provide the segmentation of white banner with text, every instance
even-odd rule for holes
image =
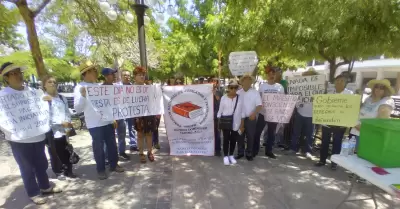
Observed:
[[[214,156],[214,130],[213,107],[213,101],[212,84],[203,84],[201,85],[173,86],[167,86],[163,87],[164,103],[164,117],[168,139],[170,146],[170,155],[191,155]]]
[[[288,78],[288,93],[292,95],[297,95],[299,96],[299,100],[297,104],[300,107],[307,104],[310,105],[312,104],[313,95],[321,94],[325,94],[325,88],[326,90],[325,83],[325,75],[312,75],[314,76],[310,76],[292,77]]]
[[[43,101],[44,92],[41,90],[32,89],[11,94],[5,94],[4,92],[0,92],[0,126],[2,130],[6,133],[14,134],[20,139],[25,139],[41,135],[49,131],[50,130],[49,121],[49,106],[47,101]]]
[[[289,123],[290,120],[294,109],[298,100],[298,96],[296,95],[274,94],[268,93],[264,93],[262,96],[263,105],[265,116],[264,114],[265,121],[271,122],[282,123]]]
[[[88,98],[97,113],[101,115],[102,120],[107,121],[146,116],[163,114],[162,95],[161,87],[157,85],[97,85],[95,86],[87,86],[86,89]]]

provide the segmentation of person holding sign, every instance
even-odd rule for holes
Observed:
[[[146,157],[144,154],[144,145],[143,138],[145,138],[145,142],[147,146],[147,157],[151,163],[155,160],[154,156],[152,152],[152,133],[157,130],[156,129],[156,116],[141,116],[143,117],[138,117],[134,118],[134,126],[137,132],[137,139],[139,151],[140,161],[142,163],[146,163]],[[146,68],[140,67],[136,67],[133,73],[135,81],[134,85],[145,85],[145,76],[147,72]]]
[[[244,127],[245,128],[244,132],[241,136],[238,141],[238,155],[234,158],[239,159],[245,156],[245,147],[244,142],[245,136],[247,139],[246,154],[246,158],[248,161],[252,161],[254,157],[253,154],[254,142],[254,138],[256,129],[257,119],[256,121],[257,115],[262,109],[262,103],[261,98],[259,92],[251,87],[255,80],[253,76],[249,74],[245,74],[240,78],[240,82],[243,88],[236,93],[242,98],[240,99],[244,100],[243,105]]]
[[[319,162],[315,164],[318,167],[323,166],[326,164],[326,160],[328,156],[329,149],[329,145],[331,140],[331,136],[333,138],[332,155],[335,154],[340,154],[342,142],[343,137],[346,131],[347,127],[337,126],[331,126],[323,125],[322,128],[322,142],[320,152],[320,158]],[[342,74],[335,78],[335,93],[338,94],[353,94],[353,92],[345,88],[347,83],[347,77]],[[337,164],[332,162],[331,167],[332,171],[337,169]]]
[[[243,100],[240,100],[237,94],[238,84],[236,80],[231,80],[228,85],[228,93],[221,98],[219,108],[217,114],[218,121],[218,125],[222,130],[224,138],[223,140],[223,144],[224,160],[223,158],[224,165],[236,164],[237,163],[233,156],[237,140],[244,131],[244,115],[242,111],[242,106]]]
[[[69,111],[68,104],[66,98],[58,94],[57,89],[57,82],[55,78],[51,76],[46,76],[43,80],[43,88],[46,93],[44,99],[50,103],[51,113],[51,128],[53,133],[54,139],[46,139],[48,140],[52,140],[55,142],[53,143],[49,141],[47,142],[49,145],[48,150],[50,154],[50,159],[53,171],[59,179],[63,179],[65,175],[71,178],[76,178],[76,176],[73,172],[72,168],[72,164],[70,161],[70,152],[66,149],[69,144],[67,137],[67,131],[71,129],[72,126],[71,121],[71,116]]]
[[[253,154],[255,157],[258,153],[260,148],[260,138],[261,134],[267,124],[267,134],[264,134],[264,141],[266,142],[266,146],[265,155],[271,158],[276,158],[272,151],[275,140],[275,135],[277,124],[276,122],[269,122],[265,116],[264,110],[262,110],[258,116],[255,135],[254,138],[254,143]],[[276,82],[275,76],[277,71],[281,71],[281,68],[276,67],[265,66],[265,72],[267,76],[267,82],[260,85],[259,91],[261,96],[266,93],[283,94],[285,93],[284,87],[280,84]]]
[[[105,169],[105,160],[104,143],[106,143],[109,162],[110,164],[110,171],[114,171],[119,173],[124,172],[124,169],[118,165],[118,157],[115,136],[115,132],[112,120],[108,121],[103,121],[100,113],[96,111],[88,99],[86,87],[93,86],[99,86],[100,84],[96,83],[98,76],[97,66],[89,61],[83,63],[80,67],[80,72],[84,80],[76,86],[74,92],[74,107],[77,113],[84,112],[86,125],[92,138],[92,144],[93,152],[96,163],[96,167],[99,179],[103,180],[108,178]]]
[[[24,186],[27,193],[30,198],[34,203],[39,205],[47,203],[47,199],[40,194],[50,194],[63,192],[60,188],[51,185],[46,171],[48,167],[48,162],[45,153],[45,133],[36,136],[27,138],[19,138],[16,132],[11,132],[0,125],[1,129],[5,135],[5,139],[8,140],[14,157],[19,167]],[[22,71],[26,69],[26,67],[19,66],[10,62],[7,62],[2,65],[0,69],[0,76],[2,76],[4,81],[8,86],[0,91],[0,94],[4,96],[27,91],[32,91],[34,90],[24,86],[23,76]]]

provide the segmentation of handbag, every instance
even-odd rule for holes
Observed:
[[[66,149],[70,154],[70,158],[69,160],[71,164],[76,164],[78,163],[80,159],[79,155],[75,152],[73,147],[71,143],[70,145],[69,141],[66,147]]]
[[[77,135],[76,131],[73,126],[72,123],[70,127],[69,127],[70,129],[67,134],[69,137],[75,136]],[[68,104],[66,104],[64,99],[63,96],[59,95],[58,95],[61,100],[61,102],[62,100],[64,104],[68,106]]]
[[[219,128],[223,130],[232,130],[233,126],[233,120],[237,104],[239,99],[239,95],[237,95],[237,97],[234,108],[232,115],[226,116],[221,116],[219,120]]]

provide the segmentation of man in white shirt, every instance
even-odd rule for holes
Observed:
[[[341,150],[342,140],[346,131],[347,127],[335,126],[331,126],[323,125],[322,128],[322,142],[320,152],[320,158],[319,162],[315,164],[317,167],[324,166],[326,163],[326,159],[328,158],[329,146],[331,140],[331,136],[333,138],[332,155],[335,154],[340,154]],[[335,94],[353,94],[353,92],[345,88],[345,87],[347,83],[347,77],[341,74],[335,78]],[[331,167],[332,171],[337,169],[337,165],[336,164],[332,162]]]
[[[264,141],[266,144],[266,148],[265,155],[271,158],[276,158],[272,151],[275,140],[276,131],[277,123],[273,122],[265,122],[264,111],[263,109],[258,116],[255,135],[254,137],[254,141],[253,156],[257,156],[260,148],[260,137],[262,132],[267,124],[267,133],[264,133]],[[260,85],[259,91],[261,98],[264,93],[284,94],[285,92],[284,88],[280,83],[276,83],[275,79],[276,71],[280,71],[280,68],[274,67],[269,67],[269,66],[265,68],[265,73],[268,75],[267,82]]]
[[[49,179],[46,171],[48,167],[48,162],[45,153],[45,142],[46,134],[41,134],[33,137],[21,139],[17,134],[2,128],[1,129],[4,133],[6,139],[9,143],[14,157],[19,167],[25,190],[32,201],[38,205],[45,204],[48,200],[40,194],[49,194],[62,192],[61,189],[50,185]],[[19,66],[11,62],[7,62],[2,65],[0,69],[0,76],[2,76],[4,81],[8,86],[1,91],[0,94],[4,96],[21,92],[34,90],[24,86],[23,76],[22,71],[26,69],[26,67]]]
[[[108,179],[107,175],[105,171],[105,161],[104,142],[107,146],[108,157],[110,164],[110,171],[114,171],[119,173],[124,171],[124,169],[118,165],[118,157],[115,136],[115,130],[113,125],[113,121],[103,121],[100,113],[96,112],[89,100],[87,98],[86,91],[86,87],[91,86],[99,86],[100,84],[96,83],[98,75],[97,66],[92,64],[91,62],[87,62],[82,64],[80,68],[80,72],[84,80],[76,86],[74,92],[74,106],[75,110],[79,113],[84,111],[86,125],[92,138],[92,144],[93,152],[96,163],[96,167],[98,174],[98,178],[101,180]]]
[[[260,95],[255,89],[251,88],[251,86],[254,81],[254,77],[250,75],[245,75],[241,77],[240,82],[243,88],[236,93],[240,95],[240,97],[243,101],[243,105],[242,110],[244,112],[243,116],[245,117],[244,122],[244,132],[241,136],[238,141],[238,155],[234,158],[239,159],[245,156],[245,148],[244,141],[245,137],[247,138],[246,155],[246,159],[251,162],[253,159],[254,137],[256,129],[256,123],[257,123],[256,119],[257,115],[262,109],[262,103]]]

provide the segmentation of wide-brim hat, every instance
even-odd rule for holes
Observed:
[[[27,67],[26,66],[22,66],[12,63],[5,63],[4,65],[3,63],[3,67],[2,65],[0,71],[0,76],[3,76],[10,72],[15,70],[20,69],[21,72],[27,69]]]
[[[239,86],[239,84],[236,79],[231,79],[230,81],[229,79],[228,86]]]
[[[240,83],[242,83],[244,79],[250,78],[251,79],[251,83],[254,83],[255,79],[251,74],[247,74],[243,75],[240,79]]]
[[[372,80],[367,83],[368,88],[373,89],[375,85],[382,85],[386,87],[390,92],[393,95],[395,91],[394,90],[391,86],[390,81],[386,79],[379,80],[375,79]]]
[[[79,65],[80,74],[82,74],[91,69],[96,68],[99,66],[95,64],[90,61],[83,61],[85,62],[81,63],[80,67]]]

